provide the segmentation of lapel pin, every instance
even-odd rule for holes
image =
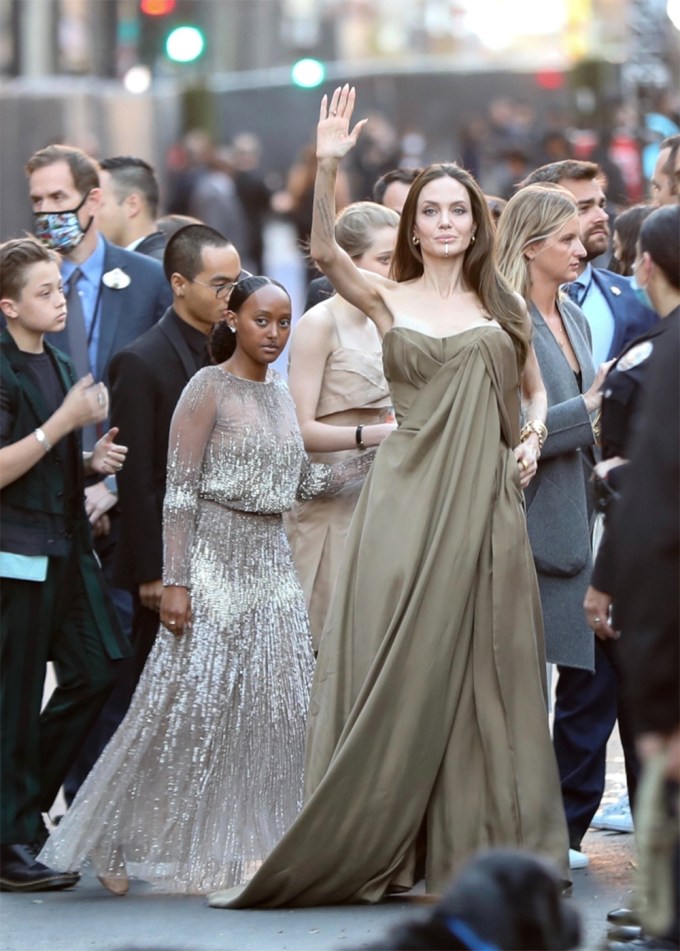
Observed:
[[[103,274],[102,279],[103,283],[108,287],[114,289],[123,289],[127,287],[131,284],[131,279],[121,268],[116,268]]]
[[[617,297],[621,295],[621,290],[618,286],[614,285],[610,289],[613,295]]]

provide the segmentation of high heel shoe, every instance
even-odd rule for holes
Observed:
[[[114,874],[98,875],[97,877],[102,886],[114,895],[122,897],[128,892],[129,886],[129,881],[126,871],[125,862],[121,847],[116,846],[108,857],[106,863],[106,868],[116,870],[118,874]]]
[[[97,876],[98,880],[103,887],[113,894],[120,897],[124,896],[128,892],[129,886],[129,879],[125,877],[109,875]]]

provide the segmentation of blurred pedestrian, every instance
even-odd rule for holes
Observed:
[[[421,168],[394,168],[381,175],[373,185],[372,194],[373,201],[383,205],[401,214],[410,187],[420,172]]]
[[[613,253],[609,265],[609,270],[614,273],[629,277],[633,275],[633,266],[637,253],[637,243],[641,227],[644,221],[654,209],[654,205],[640,204],[631,207],[617,215],[613,227],[612,239]]]
[[[141,158],[129,156],[116,156],[99,161],[99,172],[101,199],[96,218],[96,225],[104,236],[113,243],[128,250],[147,255],[162,262],[166,239],[164,234],[157,229],[155,221],[158,214],[159,196],[159,185],[153,168]]]
[[[652,200],[655,205],[660,206],[668,204],[677,204],[680,200],[679,172],[680,150],[680,134],[675,134],[663,140],[660,145],[651,181]]]

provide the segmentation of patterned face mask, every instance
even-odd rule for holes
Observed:
[[[81,227],[78,217],[78,212],[83,206],[89,195],[89,191],[76,208],[68,211],[52,212],[33,212],[35,234],[39,241],[52,250],[65,254],[74,249],[83,239],[93,220],[92,216],[85,228]]]

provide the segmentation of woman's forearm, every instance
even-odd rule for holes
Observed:
[[[335,190],[339,160],[326,158],[318,161],[315,183],[313,213],[310,246],[311,256],[323,271],[323,265],[333,260],[337,247],[335,239]]]

